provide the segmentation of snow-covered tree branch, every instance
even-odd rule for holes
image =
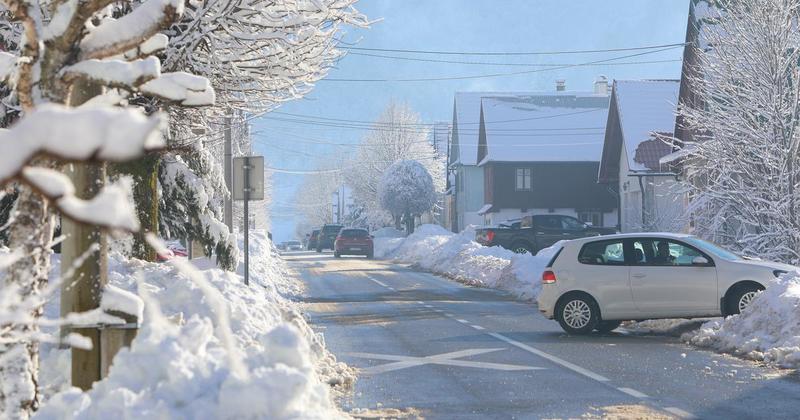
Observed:
[[[727,1],[724,8],[707,8],[700,32],[700,43],[694,47],[700,62],[690,81],[696,90],[698,104],[688,104],[679,110],[688,129],[693,132],[696,142],[690,146],[693,155],[685,163],[686,185],[693,200],[689,209],[695,231],[700,235],[734,247],[748,254],[795,263],[800,261],[800,163],[797,158],[800,147],[800,37],[797,30],[800,17],[800,0],[757,0],[748,2]]]

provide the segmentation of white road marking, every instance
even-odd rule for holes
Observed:
[[[433,308],[433,306],[431,305],[425,304],[424,307],[429,308]]]
[[[479,368],[506,371],[541,370],[545,368],[540,367],[471,361],[455,360],[460,358],[467,357],[503,350],[505,348],[491,348],[489,349],[469,349],[431,356],[421,357],[416,357],[367,353],[346,353],[351,356],[376,360],[387,360],[395,362],[361,369],[361,372],[368,374],[376,374],[430,364]]]
[[[478,325],[471,325],[471,327],[477,330],[484,330],[485,328]]]
[[[396,291],[396,289],[392,287],[388,287],[387,285],[388,290],[392,291]]]
[[[423,305],[424,305],[424,302],[420,301],[417,301],[418,304]]]
[[[693,414],[676,407],[666,407],[663,409],[680,417],[689,419],[696,418]]]
[[[634,389],[625,387],[619,387],[618,390],[636,398],[644,399],[649,397],[648,395]]]
[[[606,382],[610,381],[608,378],[590,371],[574,364],[552,355],[502,335],[497,333],[489,333],[489,335],[497,339],[505,342],[528,352],[537,355],[572,371],[600,382]]]
[[[390,286],[388,286],[384,283],[371,277],[368,277],[369,279],[378,284],[381,286],[389,288],[388,287]]]
[[[454,315],[449,313],[444,313],[444,316],[452,318],[453,316],[454,318]]]
[[[457,321],[464,324],[468,324],[468,321],[463,319],[456,319],[456,321]]]

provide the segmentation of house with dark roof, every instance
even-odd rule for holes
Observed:
[[[667,231],[681,231],[685,225],[682,218],[687,201],[686,195],[676,181],[676,174],[670,171],[662,162],[664,158],[673,154],[674,148],[672,141],[680,84],[678,80],[615,80],[613,84],[600,165],[598,173],[598,182],[607,186],[617,194],[620,231],[628,232],[660,230]]]
[[[615,198],[605,185],[598,184],[596,175],[599,167],[609,103],[607,79],[599,78],[592,92],[567,92],[561,80],[553,92],[522,93],[502,96],[485,96],[481,98],[476,156],[477,166],[482,170],[483,184],[483,204],[477,213],[485,218],[484,224],[495,224],[525,216],[551,213],[573,216],[598,226],[615,226],[617,222]]]
[[[451,140],[448,161],[448,188],[446,194],[446,199],[450,224],[449,229],[455,232],[459,232],[470,225],[483,225],[483,216],[478,214],[484,203],[484,190],[483,169],[477,165],[478,132],[479,134],[481,100],[485,97],[500,97],[514,95],[513,93],[491,92],[456,92],[454,101]]]

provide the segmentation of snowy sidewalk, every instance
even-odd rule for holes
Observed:
[[[346,417],[333,402],[331,384],[350,384],[355,378],[349,368],[339,362],[325,349],[322,339],[307,325],[296,304],[286,298],[301,292],[302,286],[292,275],[262,233],[251,238],[251,286],[245,287],[241,276],[211,268],[187,275],[169,264],[160,264],[124,259],[117,254],[111,257],[110,284],[139,294],[146,302],[144,321],[131,348],[122,350],[115,359],[108,377],[97,383],[91,391],[84,393],[69,387],[69,351],[47,348],[43,350],[42,386],[49,398],[36,415],[40,418],[190,418],[194,419],[239,418],[333,418]],[[58,301],[57,297],[46,309],[49,314],[58,314]]]

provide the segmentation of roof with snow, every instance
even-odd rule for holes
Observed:
[[[482,121],[477,154],[479,165],[491,162],[572,162],[586,161],[595,162],[600,161],[610,96],[603,94],[561,91],[520,94],[504,97],[484,97],[482,101]]]
[[[476,165],[477,161],[478,137],[480,121],[480,116],[481,100],[485,97],[497,97],[512,96],[516,94],[512,93],[492,92],[456,92],[455,96],[452,133],[452,140],[451,155],[449,164]]]
[[[619,176],[620,153],[625,150],[630,171],[641,171],[658,170],[651,167],[664,155],[672,152],[659,140],[652,142],[659,136],[671,136],[675,126],[676,108],[680,84],[679,80],[615,80],[612,89],[611,106],[605,138],[599,176],[601,183],[617,180]],[[644,142],[643,150],[638,150]]]

